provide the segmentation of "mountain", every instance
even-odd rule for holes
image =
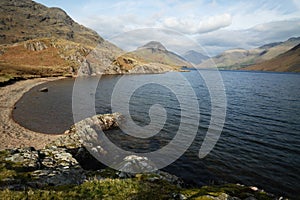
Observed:
[[[216,56],[209,60],[207,60],[197,66],[200,68],[209,68],[214,65],[222,69],[238,69],[263,62],[271,59],[291,49],[295,46],[300,43],[300,37],[297,38],[291,38],[284,42],[272,43],[264,45],[260,47],[248,50],[242,49],[234,49],[225,51],[221,54]]]
[[[2,0],[0,4],[0,81],[5,81],[11,79],[26,78],[46,76],[62,76],[60,75],[70,76],[80,74],[92,74],[101,71],[101,69],[94,68],[93,62],[98,63],[97,68],[101,64],[106,67],[113,68],[113,61],[124,51],[100,37],[96,32],[79,24],[69,17],[66,12],[59,8],[49,8],[43,5],[30,0]],[[77,72],[80,66],[83,66],[81,72]],[[86,65],[90,70],[84,70]]]
[[[138,48],[134,51],[125,53],[117,58],[114,63],[123,73],[161,73],[171,71],[176,71],[180,70],[184,66],[189,66],[189,63],[187,62],[181,57],[173,52],[167,50],[160,42],[155,41],[151,41],[146,44]]]
[[[161,44],[153,42],[148,44],[136,51],[141,57],[135,55],[134,53],[128,54],[113,44],[105,40],[94,31],[79,24],[72,19],[66,12],[59,8],[49,8],[43,5],[30,0],[1,0],[0,6],[0,82],[8,81],[11,79],[19,79],[49,76],[66,76],[83,75],[106,74],[150,73],[159,73],[173,70],[181,65],[185,65],[184,61],[175,54],[166,50]]]
[[[208,59],[209,59],[209,57],[198,52],[193,50],[189,50],[191,51],[187,51],[183,56],[185,59],[195,65],[197,65]]]
[[[284,53],[276,57],[258,64],[243,68],[243,70],[251,70],[268,71],[287,72],[300,72],[300,44],[298,44],[298,45]]]
[[[163,51],[167,51],[167,49],[159,42],[155,41],[151,41],[146,44],[140,47],[138,47],[138,50],[147,49],[151,49]]]
[[[223,53],[205,61],[196,66],[199,68],[210,68],[213,66],[215,66],[219,68],[234,69],[240,68],[244,65],[246,65],[250,64],[249,61],[251,62],[264,50],[258,50],[260,51],[254,50],[236,49],[233,49],[225,51]]]
[[[168,71],[179,70],[184,66],[191,66],[185,59],[175,53],[168,50],[159,42],[155,41],[150,41],[150,42],[142,46],[137,48],[135,51],[129,52],[123,55],[122,58],[129,59],[127,58],[132,59],[136,62],[139,62],[145,64],[147,63],[152,65],[150,66],[159,66],[164,71]],[[122,65],[125,66],[133,66],[136,64],[133,62],[123,62]]]

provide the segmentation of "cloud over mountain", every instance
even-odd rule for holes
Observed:
[[[204,47],[211,55],[215,55],[227,49],[240,47],[246,49],[256,47],[263,44],[276,41],[281,41],[299,35],[300,8],[300,4],[298,0],[264,0],[240,1],[196,0],[182,1],[184,0],[168,1],[153,0],[149,1],[129,0],[117,0],[113,1],[95,0],[84,1],[74,0],[72,4],[66,1],[54,2],[50,0],[36,0],[52,6],[58,6],[67,10],[79,22],[95,30],[106,39],[109,39],[125,32],[130,31],[147,28],[153,28],[168,29],[183,34],[199,43],[199,45]]]

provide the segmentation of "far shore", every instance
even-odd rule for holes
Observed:
[[[33,147],[39,149],[43,148],[45,145],[61,136],[62,135],[57,135],[45,134],[32,131],[27,129],[23,127],[17,123],[12,119],[12,112],[17,102],[23,95],[25,93],[35,86],[49,81],[53,81],[58,80],[65,77],[50,77],[48,78],[38,78],[20,81],[17,81],[16,83],[2,87],[0,87],[0,110],[1,108],[0,117],[0,149],[11,149],[21,147]]]

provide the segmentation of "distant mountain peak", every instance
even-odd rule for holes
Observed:
[[[288,41],[292,42],[295,41],[299,41],[300,39],[300,37],[292,37],[287,40]]]
[[[199,64],[208,59],[209,57],[197,51],[193,50],[190,50],[186,52],[183,56],[185,59],[186,60],[194,64]]]
[[[167,50],[160,42],[156,41],[151,41],[146,44],[138,48],[139,49],[145,49],[143,48],[152,49],[156,49],[164,51],[168,51]]]
[[[185,53],[185,54],[198,53],[200,53],[194,50],[190,50]]]

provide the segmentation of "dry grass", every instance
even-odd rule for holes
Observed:
[[[81,59],[87,55],[92,48],[92,47],[87,46],[66,40],[50,38],[40,38],[42,39],[29,40],[29,41],[17,43],[13,45],[4,45],[0,46],[1,53],[0,56],[0,83],[14,78],[24,78],[41,77],[56,76],[71,75],[72,70],[76,71],[79,64],[78,59]],[[34,51],[25,47],[29,44],[35,44],[37,43],[41,43],[47,47],[43,49]]]

